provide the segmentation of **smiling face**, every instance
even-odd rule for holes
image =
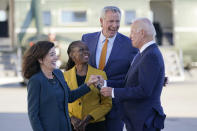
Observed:
[[[87,64],[89,60],[89,56],[90,56],[89,50],[87,46],[88,45],[86,45],[83,43],[79,43],[74,46],[76,47],[73,47],[71,53],[70,51],[70,56],[75,63],[76,65],[83,64]]]
[[[45,70],[52,71],[56,68],[56,62],[58,59],[57,55],[56,54],[55,47],[52,47],[44,58],[39,60],[39,61],[41,68],[44,68]]]
[[[100,18],[101,28],[102,26],[102,32],[105,37],[110,38],[112,37],[117,33],[120,26],[120,14],[117,12],[107,11],[105,14],[104,18]]]
[[[139,26],[137,22],[133,23],[131,26],[131,30],[130,37],[132,41],[132,45],[136,48],[140,49],[143,43],[142,40],[143,42],[144,35],[144,31],[143,30],[139,28]]]

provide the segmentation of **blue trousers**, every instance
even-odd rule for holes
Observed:
[[[106,119],[106,131],[123,131],[123,127],[124,125],[123,121],[120,119],[108,119],[110,118]]]

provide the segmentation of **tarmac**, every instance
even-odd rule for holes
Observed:
[[[185,81],[177,82],[170,82],[163,90],[161,99],[164,110],[167,116],[165,123],[165,127],[163,131],[197,131],[197,74],[197,68],[189,72],[185,72]],[[1,76],[0,81],[0,131],[32,131],[28,118],[27,113],[27,92],[26,87],[21,85],[22,78],[16,77],[10,77],[2,78]],[[123,130],[126,131],[126,129]]]

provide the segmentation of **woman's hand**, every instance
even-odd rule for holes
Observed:
[[[86,124],[87,125],[90,121],[91,120],[94,118],[90,115],[87,115],[78,125],[77,130],[80,131],[85,131]]]
[[[73,116],[69,119],[71,119],[71,122],[75,130],[77,131],[79,129],[77,129],[79,125],[80,122],[81,124],[81,120]]]
[[[102,87],[103,85],[104,87],[104,78],[102,76],[98,75],[97,76],[99,80],[96,84],[96,87],[98,85]]]
[[[87,86],[93,85],[91,84],[96,85],[97,82],[98,84],[99,78],[96,76],[98,75],[91,75],[87,83],[86,82]]]

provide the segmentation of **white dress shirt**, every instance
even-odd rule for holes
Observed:
[[[155,43],[155,41],[153,40],[145,44],[139,49],[140,51],[141,54],[146,48]],[[115,98],[114,93],[114,88],[112,88],[112,98]]]
[[[140,51],[141,54],[146,48],[155,43],[155,41],[153,40],[145,44],[139,49]]]
[[[98,69],[99,66],[100,58],[103,46],[105,42],[106,38],[103,34],[102,35],[102,30],[98,41],[96,52],[96,65]],[[105,65],[106,65],[108,60],[111,53],[111,52],[115,38],[116,38],[116,34],[111,38],[107,38],[108,39],[107,50],[106,58]]]

